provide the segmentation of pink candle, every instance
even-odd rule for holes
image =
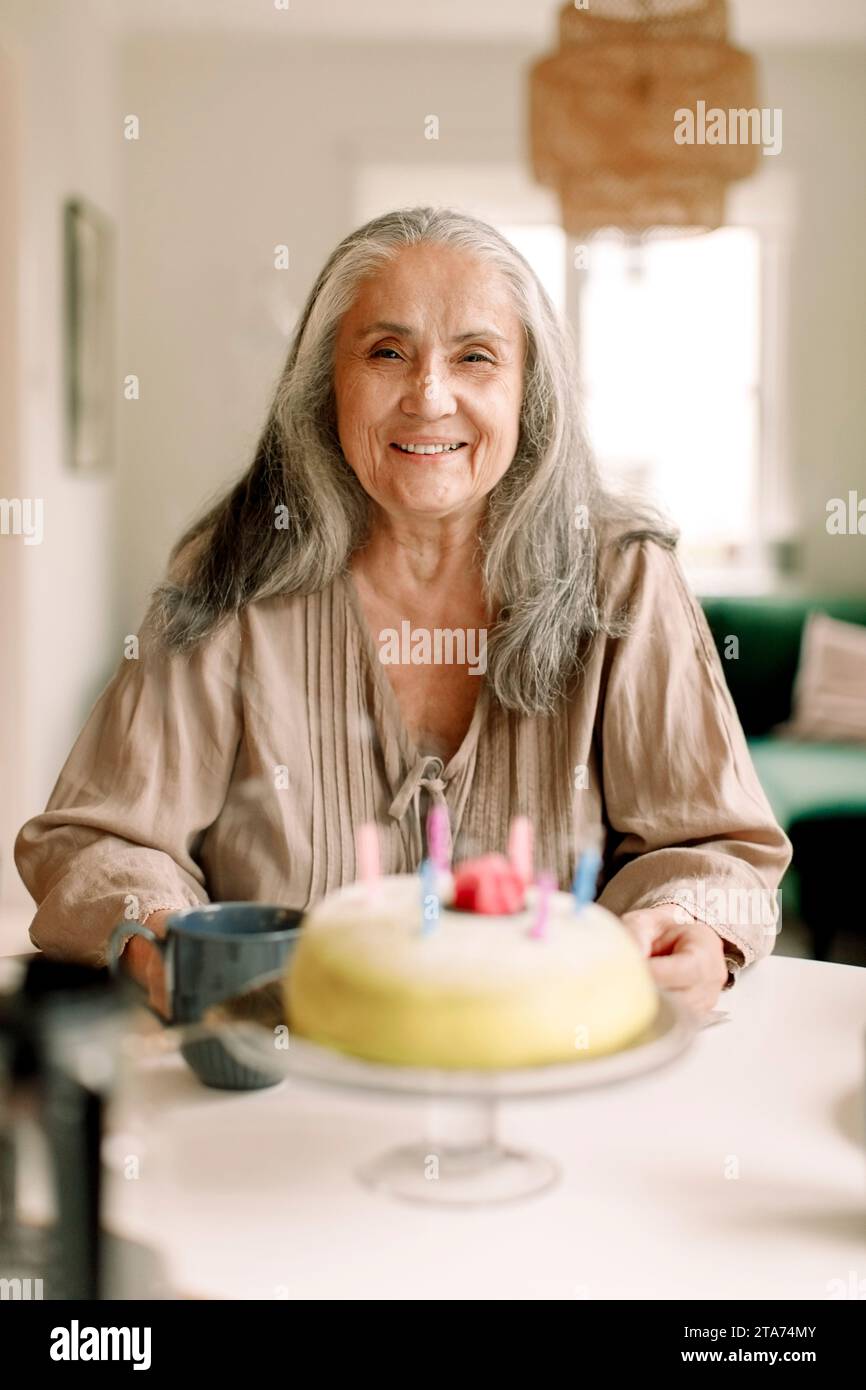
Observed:
[[[451,845],[450,825],[447,808],[443,805],[435,804],[429,811],[426,825],[428,856],[436,869],[444,871],[448,869],[450,863]]]
[[[525,885],[531,884],[533,880],[533,829],[531,821],[525,816],[518,816],[512,820],[509,831],[508,844],[508,857],[513,867],[522,879]]]
[[[375,885],[380,878],[380,852],[378,828],[374,823],[364,823],[356,829],[356,858],[359,877],[369,888]]]
[[[554,876],[548,872],[541,872],[538,877],[538,895],[535,921],[528,934],[534,939],[541,940],[547,939],[551,896],[557,885]]]

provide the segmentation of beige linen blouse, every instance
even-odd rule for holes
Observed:
[[[607,837],[598,901],[618,914],[690,893],[688,910],[717,929],[747,964],[772,951],[776,928],[760,922],[722,920],[709,889],[774,892],[792,851],[758,782],[702,610],[684,580],[677,556],[652,541],[637,541],[620,551],[610,542],[601,551],[600,576],[608,612],[627,602],[635,626],[626,638],[596,640],[574,698],[554,717],[529,717],[506,711],[491,696],[485,677],[467,736],[448,765],[413,745],[348,574],[311,596],[281,596],[252,603],[189,655],[159,653],[140,628],[140,657],[123,660],[86,720],[43,813],[26,822],[15,841],[15,864],[38,906],[29,934],[50,955],[103,965],[112,927],[160,908],[182,908],[213,900],[258,900],[303,909],[356,875],[354,831],[374,819],[381,829],[383,873],[415,871],[422,857],[424,816],[430,800],[448,805],[456,856],[505,849],[511,817],[526,813],[535,825],[537,866],[553,868],[561,888],[569,887],[575,866],[575,822],[603,821]]]

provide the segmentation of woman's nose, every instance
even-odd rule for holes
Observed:
[[[428,365],[416,373],[408,384],[401,403],[404,412],[428,420],[436,419],[455,413],[456,403],[447,383],[433,367]]]

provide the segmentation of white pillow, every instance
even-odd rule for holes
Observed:
[[[866,629],[863,625],[836,620],[823,613],[812,612],[804,625],[798,670],[793,689],[792,719],[779,727],[778,732],[790,737],[822,741],[866,741]]]

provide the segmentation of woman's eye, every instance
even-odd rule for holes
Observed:
[[[371,354],[371,358],[381,358],[385,360],[402,360],[398,351],[392,348],[385,347],[374,349]],[[473,363],[484,363],[488,365],[494,365],[494,360],[482,352],[472,352],[464,355],[461,361]]]

